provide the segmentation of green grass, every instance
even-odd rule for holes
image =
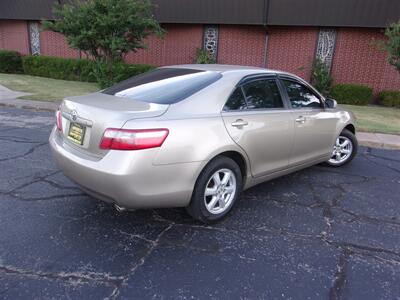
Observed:
[[[17,91],[31,93],[31,95],[20,97],[20,99],[25,99],[45,101],[59,101],[66,97],[80,95],[92,92],[99,90],[98,84],[94,83],[61,80],[25,75],[0,73],[0,84],[12,90]]]
[[[358,131],[376,133],[395,134],[400,135],[400,109],[396,108],[392,108],[375,106],[365,106],[343,105],[339,105],[342,107],[354,113],[356,117],[356,130]]]

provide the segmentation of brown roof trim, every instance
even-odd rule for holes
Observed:
[[[268,25],[310,26],[343,27],[371,27],[382,28],[394,22],[400,20],[400,0],[305,0],[269,0]]]
[[[263,25],[296,26],[356,27],[363,27],[382,28],[395,21],[400,20],[400,0],[152,0],[155,5],[154,14],[160,23],[214,24]],[[59,1],[64,2],[68,0],[0,0],[0,19],[30,20],[53,19],[52,8],[54,3]]]

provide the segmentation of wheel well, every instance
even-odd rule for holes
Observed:
[[[244,177],[245,179],[247,173],[246,162],[243,156],[239,152],[233,151],[228,151],[220,154],[217,156],[223,156],[228,157],[235,161],[238,165],[241,171],[243,179]]]
[[[346,129],[350,131],[354,134],[355,134],[355,128],[353,124],[349,124],[343,129]]]

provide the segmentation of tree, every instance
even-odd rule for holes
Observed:
[[[382,48],[387,51],[389,55],[388,58],[388,62],[392,65],[400,72],[400,20],[396,23],[394,23],[389,26],[385,31],[385,36],[388,39],[381,43]]]
[[[144,39],[151,34],[156,34],[161,35],[163,31],[152,15],[152,6],[149,0],[74,0],[62,5],[56,5],[54,11],[55,17],[55,21],[43,21],[43,29],[61,33],[66,37],[68,43],[71,47],[82,51],[95,60],[98,67],[96,72],[112,79],[113,73],[113,65],[122,61],[125,55],[131,51],[135,52],[139,49],[145,48]]]

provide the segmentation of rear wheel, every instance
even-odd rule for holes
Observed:
[[[354,134],[345,128],[337,138],[334,145],[331,158],[327,162],[328,165],[334,167],[339,167],[344,165],[350,162],[354,158],[357,153],[358,149],[358,143],[356,138]]]
[[[204,169],[197,180],[192,197],[190,205],[187,208],[188,213],[194,218],[203,222],[208,223],[214,222],[220,220],[230,212],[242,189],[242,175],[239,167],[235,161],[227,157],[218,157],[211,161]]]

